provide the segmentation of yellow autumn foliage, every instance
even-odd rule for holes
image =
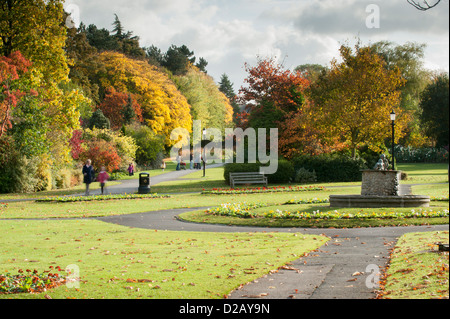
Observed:
[[[173,129],[178,128],[184,128],[192,132],[192,118],[190,112],[190,106],[186,98],[179,92],[177,88],[167,75],[145,61],[131,59],[122,54],[113,52],[102,52],[99,57],[99,63],[102,67],[97,70],[97,76],[102,87],[114,87],[117,91],[134,94],[142,110],[145,123],[157,134],[166,136],[166,145],[170,146],[174,143],[170,139],[170,134]]]

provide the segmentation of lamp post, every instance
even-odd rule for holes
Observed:
[[[392,164],[393,170],[396,170],[395,165],[395,152],[394,148],[395,144],[395,126],[396,114],[394,110],[393,110],[390,115],[390,116],[392,123]]]

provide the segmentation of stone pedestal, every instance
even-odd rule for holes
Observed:
[[[361,195],[366,196],[399,196],[399,188],[401,177],[401,171],[392,171],[370,170],[363,170],[362,173],[362,180]]]
[[[362,180],[361,195],[330,195],[330,207],[347,207],[370,208],[380,208],[384,207],[388,208],[393,207],[430,207],[430,196],[410,195],[405,195],[401,196],[399,192],[401,176],[401,171],[364,170],[362,173]]]

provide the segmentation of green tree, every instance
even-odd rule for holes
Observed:
[[[145,48],[147,60],[148,60],[150,64],[158,66],[161,66],[163,62],[163,55],[160,49],[157,47],[153,45],[149,46],[151,47]]]
[[[233,83],[230,80],[227,74],[222,74],[221,79],[219,83],[219,89],[229,100],[233,109],[233,120],[236,124],[237,122],[237,116],[241,111],[238,103],[237,102],[237,96],[235,92],[233,87]]]
[[[206,67],[208,64],[208,63],[202,56],[200,59],[199,57],[199,61],[196,65],[197,68],[201,71],[205,73],[207,73]]]
[[[422,111],[420,119],[422,124],[425,128],[425,133],[436,142],[436,146],[441,147],[449,145],[449,78],[448,74],[441,74],[434,79],[433,83],[429,84],[421,95],[420,107]]]
[[[372,44],[371,48],[385,60],[387,70],[398,67],[401,71],[402,77],[406,80],[405,84],[401,89],[401,102],[399,107],[408,115],[409,119],[408,127],[405,132],[405,136],[402,140],[402,144],[406,145],[419,146],[424,141],[421,137],[422,131],[420,124],[420,108],[419,106],[421,93],[430,82],[431,78],[430,72],[424,68],[423,60],[426,48],[426,44],[408,43],[402,45],[398,45],[394,43],[386,41],[382,41]]]
[[[324,66],[319,64],[304,64],[295,68],[295,71],[298,72],[305,78],[312,82],[313,82],[317,81],[320,75],[326,73],[328,69]]]
[[[89,120],[88,123],[88,128],[92,129],[96,128],[99,129],[110,129],[110,120],[106,117],[104,115],[101,109],[97,109]]]
[[[125,127],[125,134],[132,137],[136,142],[137,147],[136,156],[136,163],[143,166],[152,166],[154,167],[161,163],[155,163],[159,159],[159,155],[164,151],[164,137],[156,135],[149,127],[142,125],[138,125],[129,125]]]

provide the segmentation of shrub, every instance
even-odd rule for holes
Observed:
[[[290,162],[285,160],[280,160],[278,163],[278,169],[275,174],[267,175],[269,183],[274,184],[278,183],[280,184],[284,183],[288,183],[292,181],[294,174],[294,168]],[[260,168],[266,166],[266,165],[259,163],[230,163],[225,165],[224,174],[225,181],[230,185],[229,177],[229,173],[238,172],[259,172]]]
[[[47,191],[52,189],[53,187],[52,173],[51,168],[53,163],[49,156],[45,154],[41,156],[33,159],[33,161],[36,161],[36,175],[37,181],[34,188],[34,191]]]
[[[369,168],[366,165],[364,160],[360,159],[353,159],[348,157],[326,154],[315,156],[304,155],[297,157],[292,160],[293,165],[296,171],[300,170],[301,168],[316,172],[317,182],[344,182],[361,181],[362,177],[361,170]]]
[[[302,167],[303,168],[298,169],[296,172],[294,181],[297,183],[306,184],[310,183],[314,183],[317,181],[317,177],[315,171],[310,171]]]
[[[72,170],[65,168],[64,168],[59,170],[59,171],[55,173],[55,184],[56,188],[61,189],[66,189],[71,187],[72,185]]]
[[[87,143],[87,150],[81,153],[79,157],[86,159],[91,159],[93,168],[96,172],[100,172],[101,167],[105,166],[107,171],[112,172],[120,169],[121,159],[117,153],[117,151],[112,145],[107,142],[103,140],[94,140]]]
[[[449,154],[448,149],[444,148],[435,148],[431,147],[415,148],[411,147],[395,146],[395,158],[398,163],[448,163],[449,158]]]
[[[0,193],[21,193],[32,192],[36,183],[35,175],[36,169],[35,163],[22,156],[14,146],[14,140],[7,136],[5,136],[0,139]]]

